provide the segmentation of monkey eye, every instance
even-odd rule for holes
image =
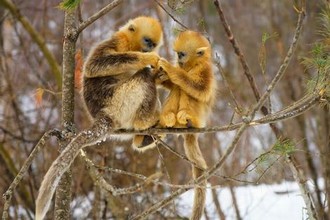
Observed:
[[[153,42],[153,40],[147,37],[144,37],[143,40],[144,44],[149,48],[153,48],[156,47],[156,43]]]
[[[177,53],[179,59],[180,59],[184,57],[185,55],[186,57],[186,53],[184,52],[180,52],[182,51],[178,52]]]

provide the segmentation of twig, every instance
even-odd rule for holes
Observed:
[[[252,117],[252,119],[258,110],[259,110],[266,100],[277,84],[283,76],[287,68],[295,50],[297,45],[298,39],[300,35],[303,24],[303,21],[305,17],[305,13],[304,9],[300,12],[296,28],[294,35],[293,40],[289,48],[286,56],[284,59],[282,64],[277,72],[275,76],[267,88],[264,94],[261,96],[259,101],[255,106],[250,113]]]
[[[259,182],[261,179],[270,168],[282,158],[282,156],[278,156],[265,170],[261,173],[256,181],[257,184],[259,184]]]
[[[105,167],[95,166],[97,169],[106,170],[110,172],[113,172],[119,174],[131,176],[136,178],[144,180],[148,178],[144,176],[145,175],[134,173],[133,173],[118,169],[109,167]],[[237,179],[233,177],[220,175],[215,175],[217,176],[227,180],[230,180],[235,182],[242,183],[254,184],[254,182],[243,180]],[[172,187],[173,186],[174,188],[175,185],[168,183],[160,182],[156,181],[158,182],[153,182],[156,184],[168,186]]]
[[[180,158],[187,161],[188,162],[197,168],[201,169],[202,170],[206,170],[203,168],[198,166],[195,162],[188,159],[185,155],[181,154],[180,153],[176,151],[162,140],[157,136],[155,136],[155,137],[157,141],[158,142],[164,147],[171,152]]]
[[[169,182],[173,182],[172,181],[167,168],[165,162],[164,158],[157,144],[156,146],[159,156],[160,161],[164,171]],[[174,212],[176,212],[176,206],[174,201],[172,201],[172,204]],[[172,190],[171,192],[173,192]]]
[[[86,166],[91,177],[94,183],[109,192],[114,196],[135,193],[139,191],[144,187],[151,182],[155,181],[157,179],[162,175],[159,173],[154,174],[148,177],[143,177],[144,182],[142,183],[138,183],[135,185],[130,187],[124,188],[120,188],[118,189],[111,185],[106,182],[102,175],[96,168],[93,162],[87,157],[85,152],[81,149],[79,156],[80,158],[86,162]]]
[[[290,109],[285,109],[276,113],[271,115],[267,115],[266,117],[256,120],[255,121],[255,123],[262,123],[263,125],[265,121],[268,121],[268,123],[272,123],[284,120],[290,118],[295,117],[308,110],[312,107],[318,102],[319,102],[321,98],[317,95],[314,94],[310,96],[303,102],[299,103],[299,105],[295,105],[290,107]],[[254,123],[254,122],[250,122],[253,123]]]
[[[216,60],[215,58],[215,65],[216,65],[221,76],[224,82],[225,88],[227,90],[228,90],[237,110],[241,110],[240,109],[239,105],[231,88],[230,87],[228,82],[224,74],[224,72],[220,62],[220,57],[218,53],[216,53],[215,56]]]
[[[227,35],[228,39],[232,45],[236,55],[237,55],[239,59],[244,70],[244,73],[248,80],[255,96],[257,101],[259,101],[260,97],[260,93],[259,92],[255,81],[254,78],[251,73],[243,53],[242,53],[236,40],[225,17],[221,6],[219,0],[215,0],[213,5],[215,5],[221,21]]]
[[[219,0],[214,0],[214,5],[215,5],[218,12],[219,16],[229,40],[233,47],[235,53],[238,57],[243,68],[245,76],[246,76],[249,82],[251,89],[252,89],[257,102],[259,101],[260,97],[260,93],[258,90],[256,83],[252,74],[251,73],[245,58],[239,47],[238,43],[235,38],[225,17],[221,6]],[[279,136],[279,130],[274,124],[270,124],[271,129],[272,129],[276,136]],[[270,113],[269,112],[266,106],[261,106],[261,111],[264,115],[268,115]]]
[[[295,159],[290,156],[290,155],[288,156],[287,157],[287,161],[293,174],[293,176],[299,187],[304,201],[305,203],[308,214],[308,219],[314,220],[321,219],[318,217],[318,213],[316,211],[315,207],[314,200],[311,194],[307,184],[307,180],[303,173],[302,173],[301,169],[299,169],[294,160]]]
[[[177,23],[183,27],[185,29],[189,29],[188,27],[183,24],[183,23],[178,20],[164,7],[159,1],[155,0],[154,1],[170,16],[176,23]]]
[[[87,27],[93,23],[94,22],[101,17],[106,14],[114,8],[123,2],[123,0],[115,0],[113,1],[104,7],[99,11],[91,16],[86,20],[84,22],[80,23],[77,29],[75,34],[77,34],[77,35]]]
[[[111,172],[119,174],[131,176],[142,180],[145,181],[149,178],[141,174],[133,173],[118,169],[109,167],[104,167],[96,166],[94,163],[94,167],[101,170],[105,170]],[[155,179],[148,179],[154,184],[168,187],[175,188],[193,188],[197,185],[195,184],[173,184],[166,182],[161,182],[158,180],[154,178]],[[233,181],[241,183],[255,184],[255,182],[248,181],[236,179],[232,177],[226,176],[219,176],[224,179]],[[221,187],[220,185],[208,186],[205,187],[205,186],[198,185],[197,187],[204,188],[217,188]],[[163,174],[157,172],[158,178]]]
[[[9,209],[12,196],[16,188],[21,181],[24,176],[31,165],[34,159],[45,145],[46,141],[52,136],[57,136],[57,137],[61,136],[61,132],[59,130],[53,129],[48,131],[42,136],[37,144],[32,151],[29,156],[25,161],[22,167],[12,182],[9,187],[3,195],[3,198],[5,202],[4,205],[2,217],[3,220],[9,219],[9,213],[8,211]]]
[[[7,134],[13,138],[21,141],[30,143],[34,143],[37,141],[35,140],[30,140],[23,137],[17,135],[13,133],[5,128],[1,126],[0,125],[0,130],[5,134]]]

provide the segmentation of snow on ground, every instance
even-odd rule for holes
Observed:
[[[308,219],[304,205],[303,199],[300,193],[298,186],[295,182],[282,182],[284,183],[269,185],[262,184],[255,186],[241,186],[234,189],[240,213],[243,220],[303,220]],[[226,220],[237,220],[229,188],[225,187],[226,188],[217,189],[218,196],[220,204],[226,216]],[[192,189],[180,196],[176,201],[176,208],[181,216],[189,217],[191,211],[194,193]],[[87,219],[86,217],[87,213],[91,210],[92,206],[93,195],[91,193],[88,198],[80,198],[72,203],[72,206],[78,205],[73,213],[74,219]],[[215,220],[219,219],[212,199],[211,190],[208,188],[206,206],[208,215],[210,219]],[[150,219],[153,219],[151,215]]]
[[[239,209],[242,219],[247,220],[302,220],[307,219],[306,211],[304,207],[304,203],[299,191],[298,185],[293,182],[282,182],[284,183],[273,185],[268,185],[248,186],[236,187],[234,191],[236,196]],[[222,189],[217,189],[220,204],[228,220],[237,220],[229,188],[224,188]],[[192,206],[191,202],[193,201],[193,190],[191,190],[181,196],[177,201],[177,206],[179,211],[182,216],[188,216]],[[208,189],[206,205],[208,215],[212,219],[219,219],[212,199],[211,190]]]

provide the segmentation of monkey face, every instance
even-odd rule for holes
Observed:
[[[210,50],[210,45],[207,39],[199,33],[198,32],[190,31],[184,31],[179,34],[175,41],[173,46],[174,50],[177,54],[177,62],[182,69],[185,66],[189,66],[193,65],[194,62],[198,62],[204,59],[208,59],[210,58],[211,48]]]
[[[150,38],[146,36],[142,38],[142,42],[141,43],[142,47],[140,48],[142,48],[142,52],[152,52],[157,46],[157,44]]]
[[[187,52],[179,51],[177,51],[177,58],[179,66],[182,68],[184,63],[186,63],[188,59]]]
[[[161,46],[162,42],[162,36],[163,34],[161,25],[158,20],[155,19],[150,17],[142,16],[132,20],[124,27],[122,28],[127,28],[129,34],[131,38],[132,46],[132,50],[136,51],[147,52],[157,51],[160,46]]]

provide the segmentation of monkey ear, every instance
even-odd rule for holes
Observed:
[[[134,32],[135,32],[135,28],[134,24],[130,24],[128,28],[129,31]]]

